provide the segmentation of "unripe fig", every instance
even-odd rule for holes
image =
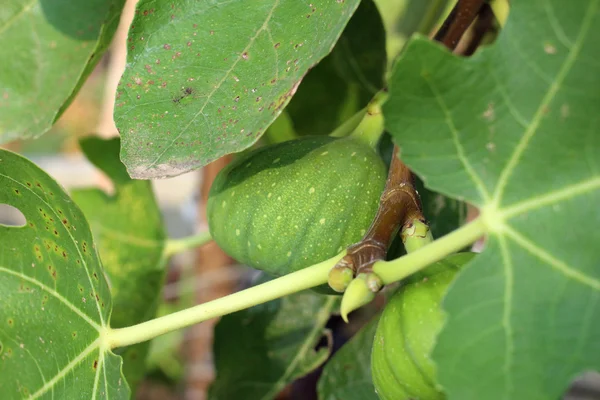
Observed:
[[[442,388],[436,381],[436,367],[430,356],[437,336],[443,325],[445,317],[440,304],[456,274],[461,266],[472,258],[473,253],[459,253],[435,264],[413,277],[392,296],[381,315],[374,340],[372,352],[372,376],[377,393],[382,400],[439,400],[446,399]]]
[[[334,256],[350,245],[358,241],[369,227],[377,209],[380,196],[386,181],[386,169],[382,160],[374,150],[362,141],[352,137],[340,138],[318,136],[298,139],[263,147],[242,156],[223,169],[214,181],[209,196],[207,211],[210,232],[219,246],[239,262],[278,276],[301,269]]]

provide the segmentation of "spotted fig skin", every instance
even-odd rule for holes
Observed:
[[[474,253],[455,254],[440,262],[436,263],[414,276],[392,296],[381,315],[374,340],[371,356],[373,381],[378,395],[382,400],[442,400],[446,398],[442,388],[436,381],[436,365],[430,357],[438,334],[444,324],[445,318],[441,303],[450,285],[463,265],[472,259]]]
[[[209,228],[213,238],[224,251],[240,262],[273,275],[280,276],[309,266],[334,256],[348,246],[360,240],[369,227],[378,207],[379,199],[385,185],[386,169],[382,160],[374,150],[362,142],[352,138],[333,138],[326,135],[302,138],[260,148],[242,156],[223,169],[212,184],[207,207]]]

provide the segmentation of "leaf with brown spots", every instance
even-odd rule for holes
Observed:
[[[243,150],[256,142],[289,101],[301,79],[311,67],[329,53],[358,4],[358,0],[336,1],[316,0],[310,3],[293,0],[277,0],[194,2],[175,0],[167,7],[157,7],[154,1],[143,0],[138,4],[137,13],[129,34],[128,66],[121,80],[116,99],[115,120],[122,137],[122,159],[132,177],[145,179],[177,175],[202,166],[226,154]],[[185,97],[186,88],[191,88],[191,93]]]
[[[64,399],[93,398],[128,399],[131,392],[121,372],[122,359],[110,351],[101,339],[103,332],[108,328],[112,304],[111,296],[87,221],[82,213],[60,186],[43,171],[25,158],[5,150],[0,150],[0,203],[18,208],[27,220],[22,227],[0,225],[0,342],[0,392],[6,398],[47,397]]]
[[[111,317],[111,328],[121,328],[145,321],[155,316],[165,275],[163,252],[166,236],[160,212],[150,182],[130,179],[123,164],[119,161],[119,138],[106,140],[91,137],[81,140],[80,145],[87,158],[110,178],[115,188],[115,195],[108,195],[101,190],[92,188],[72,191],[72,197],[81,208],[89,222],[95,237],[105,270],[110,280],[113,303],[113,311]],[[123,371],[133,392],[145,372],[145,361],[150,342],[145,342],[126,348],[119,353],[125,360]],[[94,272],[93,279],[99,279]]]

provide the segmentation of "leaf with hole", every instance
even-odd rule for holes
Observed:
[[[565,7],[562,1],[511,2],[511,15],[497,42],[468,59],[459,58],[421,37],[413,40],[397,65],[390,86],[391,95],[384,108],[388,128],[400,146],[404,161],[423,178],[429,188],[479,206],[487,237],[485,249],[461,274],[450,290],[444,303],[449,317],[434,351],[441,382],[451,399],[559,398],[573,377],[585,370],[600,369],[600,321],[597,317],[600,303],[600,274],[596,254],[600,196],[600,140],[598,136],[600,93],[589,89],[600,87],[600,64],[596,62],[597,44],[600,39],[600,1],[577,1]]]
[[[111,296],[88,224],[80,210],[58,184],[44,172],[25,158],[5,150],[0,151],[0,204],[8,204],[20,210],[27,220],[24,227],[0,226],[0,366],[0,392],[9,398],[44,397],[65,398],[104,398],[127,399],[131,392],[121,372],[122,359],[110,351],[106,338],[112,306]]]

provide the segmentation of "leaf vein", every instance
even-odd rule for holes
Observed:
[[[96,372],[94,380],[94,383],[92,391],[92,400],[95,400],[97,396],[98,391],[98,387],[100,379],[101,372],[103,369],[104,353],[101,352],[99,358],[98,363],[96,366]]]
[[[517,122],[524,128],[528,127],[528,122],[526,118],[523,117],[515,106],[507,92],[503,84],[501,83],[492,66],[486,64],[491,75],[496,85],[496,89],[501,96],[504,101],[507,108],[509,112]]]
[[[544,9],[548,17],[548,20],[557,38],[567,49],[571,49],[573,45],[572,41],[567,37],[558,20],[555,13],[553,8],[550,2],[544,0]]]
[[[475,351],[471,351],[471,349],[475,348],[479,342],[491,335],[501,330],[503,328],[499,325],[493,325],[488,328],[482,331],[478,332],[478,334],[470,336],[468,340],[463,343],[465,344],[458,348],[454,354],[452,354],[453,357],[451,367],[447,369],[454,371],[462,371],[461,365],[464,365],[465,360],[469,353],[475,353]]]
[[[503,373],[505,385],[505,390],[503,394],[505,399],[510,399],[510,394],[513,390],[513,385],[511,372],[512,372],[514,345],[513,341],[514,333],[511,318],[511,314],[513,307],[513,291],[514,279],[512,259],[509,252],[505,238],[499,235],[499,242],[503,261],[504,273],[504,307],[502,321],[506,344],[505,345]]]
[[[55,217],[60,221],[62,218],[56,211],[53,206],[52,206],[41,197],[33,190],[27,186],[20,182],[7,175],[0,173],[0,177],[3,177],[17,184],[23,188],[23,190],[27,190],[36,197],[50,210],[51,210]],[[89,267],[85,259],[82,254],[77,242],[70,231],[66,227],[62,226],[64,230],[72,241],[86,273],[90,287],[94,291],[94,287],[92,279],[90,275]],[[104,317],[100,308],[99,302],[95,302],[101,324],[103,327],[105,324]],[[95,257],[98,257],[97,253]]]
[[[516,166],[522,155],[526,150],[532,138],[537,132],[548,105],[553,101],[558,91],[561,87],[567,75],[570,71],[581,50],[586,35],[591,28],[591,24],[598,4],[598,0],[591,1],[578,36],[566,59],[559,70],[555,79],[551,84],[534,115],[528,129],[525,130],[511,157],[500,175],[494,195],[496,204],[500,204],[506,186]]]
[[[163,243],[163,241],[141,237],[129,234],[122,233],[116,230],[106,227],[97,221],[93,221],[96,223],[95,226],[98,232],[126,244],[134,245],[140,247],[152,248],[156,247],[160,247]]]
[[[544,261],[555,270],[569,278],[595,290],[600,291],[600,281],[579,271],[565,263],[538,246],[506,224],[503,232],[521,247],[528,251],[533,255]]]
[[[20,11],[15,14],[9,19],[7,21],[1,28],[0,26],[0,34],[2,34],[12,25],[20,18],[26,13],[36,4],[37,4],[37,0],[30,0],[30,2],[23,7]]]
[[[55,384],[63,378],[88,355],[99,347],[99,341],[101,340],[97,339],[93,342],[85,349],[75,358],[70,362],[61,370],[49,381],[30,397],[31,400],[35,399],[41,396],[54,386]]]
[[[37,360],[31,352],[27,347],[21,349],[26,352],[28,354],[35,364],[37,368],[42,379],[43,384],[47,383],[46,382],[46,378],[43,371],[40,366]],[[12,342],[16,347],[21,348],[19,343],[16,339],[16,338],[10,336],[5,330],[1,329],[0,328],[0,333],[2,333],[4,337],[8,338],[8,340]]]
[[[0,267],[0,272],[4,272],[11,275],[18,277],[36,285],[53,296],[58,300],[64,304],[83,319],[94,328],[99,332],[101,327],[87,315],[67,299],[61,295],[53,289],[45,285],[36,279],[35,279],[23,274],[4,267]]]
[[[444,114],[446,123],[452,134],[452,139],[458,155],[458,157],[483,199],[486,204],[489,200],[489,195],[485,186],[479,176],[470,163],[466,155],[463,147],[460,141],[456,127],[453,122],[451,114],[443,98],[435,86],[431,81],[428,76],[424,76],[424,79],[427,83],[435,97],[438,104]]]
[[[555,191],[549,192],[521,202],[513,203],[514,204],[502,208],[501,213],[504,218],[507,219],[517,216],[526,212],[531,211],[567,200],[595,190],[600,189],[600,177],[596,177],[563,188]]]

